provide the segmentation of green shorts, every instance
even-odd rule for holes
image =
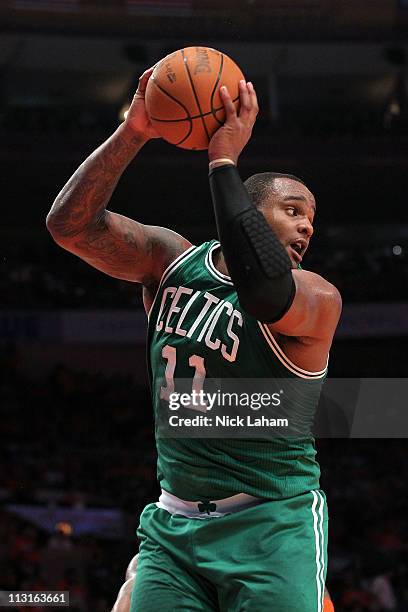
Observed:
[[[324,492],[317,490],[287,499],[263,502],[258,505],[228,515],[200,520],[172,514],[154,504],[147,505],[142,514],[138,534],[141,541],[136,581],[132,596],[131,612],[267,612],[320,612],[323,608],[323,601],[327,562],[327,508]]]

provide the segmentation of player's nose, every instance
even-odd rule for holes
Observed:
[[[313,234],[314,230],[312,225],[309,219],[305,218],[300,221],[298,226],[298,230],[302,235],[307,237],[309,240]]]

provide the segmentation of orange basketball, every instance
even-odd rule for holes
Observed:
[[[151,121],[157,132],[169,143],[187,149],[202,150],[207,148],[212,135],[225,122],[225,111],[219,92],[221,86],[226,85],[236,107],[239,107],[239,94],[238,83],[244,77],[240,69],[229,57],[217,50],[205,47],[189,47],[175,51],[160,61],[155,68],[148,83],[145,96],[146,108]]]

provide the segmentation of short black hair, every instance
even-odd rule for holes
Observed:
[[[306,186],[303,180],[291,174],[271,172],[266,172],[262,173],[258,173],[249,177],[244,183],[244,184],[256,207],[260,207],[265,199],[276,190],[274,185],[275,179],[282,178],[290,179],[298,182]]]

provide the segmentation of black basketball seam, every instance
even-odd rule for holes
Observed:
[[[187,135],[180,141],[176,143],[172,143],[177,146],[186,140],[191,134],[193,127],[193,122],[187,108],[178,99],[173,96],[168,92],[153,79],[153,83],[159,90],[181,106],[185,111],[187,116],[184,118],[176,121],[189,121],[189,129]],[[169,121],[167,120],[155,120],[158,121]],[[153,119],[151,116],[150,119]]]
[[[217,78],[212,92],[210,100],[211,112],[213,116],[213,118],[220,124],[218,125],[222,125],[222,122],[216,117],[216,113],[217,111],[214,112],[213,102],[217,86],[220,80],[223,68],[224,60],[224,56],[221,52],[221,59],[220,66]]]
[[[191,76],[190,70],[188,64],[185,60],[184,49],[182,49],[181,52],[183,58],[183,62],[187,72],[191,87],[192,87],[193,92],[198,108],[201,118],[204,129],[207,136],[208,142],[210,141],[210,136],[206,125],[204,120],[202,111],[198,97],[196,91],[193,80]]]
[[[210,115],[213,114],[213,110],[216,113],[222,110],[224,110],[224,106],[215,109],[206,113],[201,114],[193,116],[189,115],[189,116],[191,120],[198,119],[201,117],[205,117]],[[184,121],[188,119],[189,118],[171,119],[161,119],[154,117],[150,116],[150,119],[159,122],[166,122],[168,123]],[[239,98],[239,94],[237,97],[231,101],[236,102]],[[222,125],[222,122],[219,123]],[[217,121],[219,121],[218,118]]]

